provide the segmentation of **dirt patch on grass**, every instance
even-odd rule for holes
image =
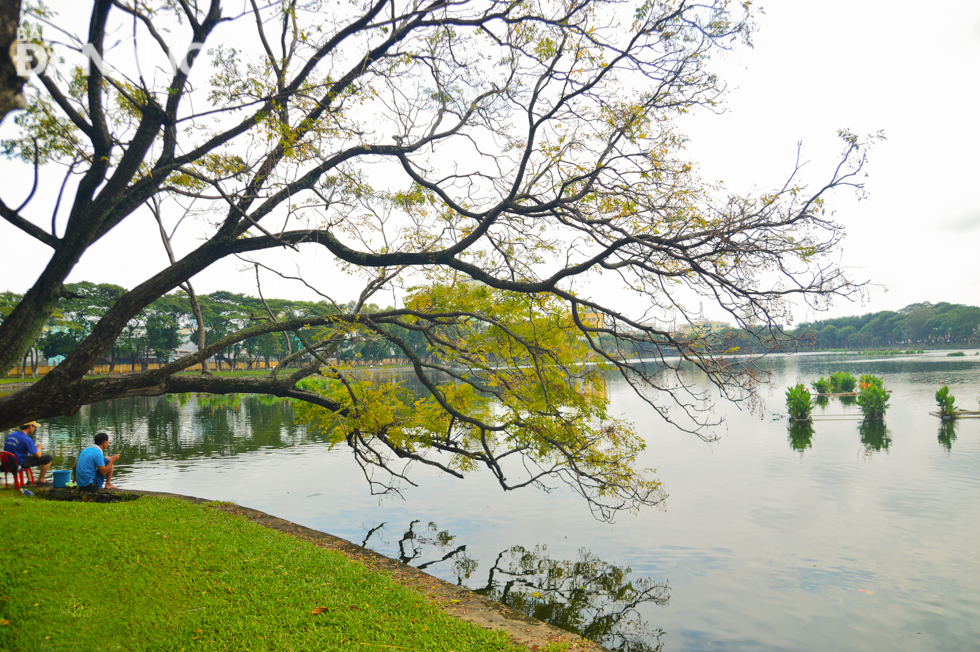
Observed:
[[[140,498],[140,494],[126,491],[108,490],[82,491],[76,488],[38,488],[28,487],[29,490],[33,489],[35,496],[47,500],[74,502],[115,503],[136,500]]]

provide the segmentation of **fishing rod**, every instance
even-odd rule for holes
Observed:
[[[126,440],[118,451],[118,454],[121,454],[129,445],[136,433],[138,432],[149,415],[148,411],[140,420],[133,429]]]
[[[149,415],[148,411],[137,423],[119,450],[117,454],[121,456],[121,454],[129,445],[134,435],[138,432],[142,425]],[[75,482],[75,471],[73,468],[71,481]]]

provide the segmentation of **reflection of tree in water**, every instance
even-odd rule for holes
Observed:
[[[416,525],[421,521],[415,520],[410,523],[409,528],[398,541],[398,560],[406,564],[413,564],[416,568],[425,569],[435,564],[453,559],[455,572],[459,585],[463,584],[463,578],[468,578],[479,564],[466,554],[466,545],[461,545],[447,552],[457,538],[445,530],[440,531],[435,523],[429,522],[423,531],[416,532]],[[441,557],[437,557],[424,561],[419,560],[426,552],[426,547],[437,548],[439,553],[445,552]],[[385,522],[370,530],[361,545],[365,547],[372,536],[384,528]]]
[[[795,422],[791,420],[788,428],[789,434],[789,441],[791,448],[803,454],[807,448],[812,446],[812,437],[814,433],[812,423],[808,421],[804,422]]]
[[[955,431],[955,420],[949,419],[951,420],[942,420],[938,432],[938,442],[945,448],[947,452],[951,451],[952,444],[957,438]]]
[[[669,586],[646,578],[632,578],[630,569],[607,564],[583,548],[575,560],[556,560],[549,558],[545,546],[529,550],[517,545],[499,553],[482,586],[472,586],[468,580],[480,564],[467,553],[465,545],[456,545],[456,537],[432,523],[417,529],[417,520],[412,522],[397,543],[400,561],[423,569],[452,560],[457,583],[516,610],[621,652],[655,652],[663,649],[663,629],[650,629],[636,609],[645,602],[665,607],[669,600]],[[369,540],[385,527],[383,523],[369,530],[361,546],[367,547]]]
[[[857,402],[857,396],[840,396],[839,399],[841,404],[846,406],[849,405],[855,405]]]
[[[262,448],[283,448],[317,439],[307,435],[305,427],[294,425],[290,401],[275,397],[256,395],[223,395],[219,396],[179,394],[169,396],[120,399],[84,406],[77,415],[44,420],[47,447],[55,457],[55,468],[70,468],[80,451],[91,444],[95,433],[102,431],[110,433],[110,452],[120,452],[119,475],[125,475],[127,465],[142,461],[165,459],[177,461],[210,456],[232,456]]]
[[[605,563],[588,550],[581,549],[577,560],[551,560],[543,547],[529,550],[516,546],[499,554],[490,573],[486,586],[475,591],[519,611],[602,644],[610,649],[634,652],[662,650],[663,629],[649,630],[636,609],[642,602],[666,606],[669,600],[669,586],[665,583],[656,583],[646,578],[630,579],[631,570]]]
[[[861,436],[861,440],[865,447],[866,453],[869,454],[883,450],[887,450],[891,442],[888,432],[883,422],[875,422],[863,421],[859,428]]]

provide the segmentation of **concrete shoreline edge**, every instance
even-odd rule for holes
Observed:
[[[288,521],[261,511],[235,504],[172,493],[125,489],[101,490],[84,495],[76,489],[56,489],[44,487],[35,489],[47,499],[62,500],[106,499],[110,496],[157,496],[173,498],[199,504],[209,504],[212,508],[245,518],[255,523],[286,535],[307,541],[318,547],[340,553],[374,571],[384,572],[399,584],[426,596],[432,604],[450,615],[484,628],[505,631],[515,643],[534,650],[549,644],[562,642],[568,644],[571,650],[587,650],[591,652],[609,652],[606,648],[586,639],[524,614],[463,587],[452,584],[411,566],[333,535]]]

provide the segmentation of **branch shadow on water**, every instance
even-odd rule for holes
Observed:
[[[641,605],[667,606],[670,598],[669,584],[633,576],[631,569],[606,563],[587,549],[580,549],[576,558],[568,560],[552,559],[544,545],[530,549],[516,545],[500,552],[487,572],[479,574],[479,584],[474,576],[480,565],[451,534],[432,523],[423,526],[415,519],[396,542],[384,542],[384,523],[369,530],[361,546],[384,548],[397,545],[398,560],[421,569],[444,565],[429,572],[447,571],[445,564],[450,564],[457,583],[506,606],[619,652],[659,652],[664,649],[663,630],[649,625],[640,614]],[[375,546],[369,546],[373,537]]]

